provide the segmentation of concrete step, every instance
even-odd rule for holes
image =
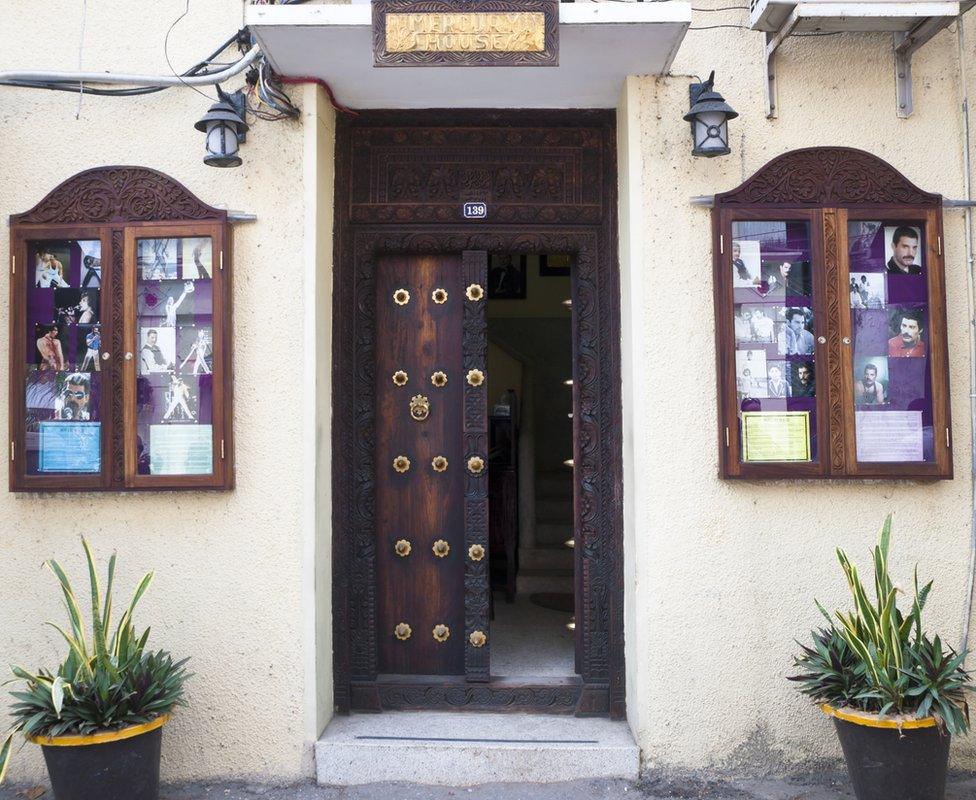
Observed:
[[[563,570],[571,573],[574,567],[574,550],[560,546],[558,547],[525,549],[520,551],[519,560],[520,572]]]
[[[586,778],[625,778],[633,781],[638,777],[639,752],[626,723],[597,718],[579,718],[555,715],[430,712],[390,712],[379,714],[358,714],[334,718],[315,747],[318,784],[347,786],[380,782],[402,782],[447,786],[465,786],[488,782],[546,783]]]
[[[568,570],[558,570],[552,571],[534,570],[528,571],[520,570],[516,579],[516,588],[517,594],[527,596],[533,593],[550,592],[572,593],[574,589],[574,583],[572,571]]]

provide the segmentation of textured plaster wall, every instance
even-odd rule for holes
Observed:
[[[303,262],[303,130],[298,122],[257,123],[243,146],[244,167],[228,171],[202,165],[203,137],[191,127],[212,101],[186,88],[128,100],[84,97],[79,119],[76,95],[0,88],[0,216],[28,209],[63,179],[82,169],[105,164],[143,164],[169,173],[206,201],[257,214],[257,222],[234,226],[233,341],[236,407],[237,489],[231,492],[16,496],[0,490],[0,665],[53,666],[64,648],[42,621],[63,616],[53,578],[39,567],[44,559],[55,555],[82,582],[79,534],[88,535],[103,558],[116,548],[120,558],[119,592],[127,593],[142,570],[156,569],[156,582],[142,604],[137,623],[152,626],[154,643],[193,659],[187,710],[180,711],[165,733],[164,777],[168,780],[221,775],[292,778],[311,771],[305,687],[322,656],[307,658],[304,620],[311,603],[304,598],[302,513],[316,484],[303,479],[305,423],[314,414],[302,350],[306,292]],[[82,64],[89,69],[169,74],[162,47],[166,29],[185,10],[183,0],[143,3],[103,0],[89,3]],[[28,4],[5,3],[0,68],[77,69],[82,2],[44,0]],[[174,68],[185,70],[241,26],[241,0],[191,2],[189,14],[172,30],[169,51]],[[14,781],[38,779],[44,772],[38,751],[31,746],[17,755],[10,777]],[[10,263],[6,235],[0,236],[0,264]],[[0,370],[0,397],[7,397],[7,371]],[[321,695],[315,701],[323,717],[331,699]],[[1,304],[0,329],[6,329],[6,304]],[[239,77],[223,87],[232,91],[244,82]],[[0,363],[7,363],[7,344],[2,340]],[[293,97],[301,102],[302,89],[293,86]]]
[[[630,177],[620,187],[640,216],[621,219],[626,453],[628,705],[631,723],[647,766],[767,768],[782,764],[806,765],[840,755],[830,726],[787,681],[795,639],[819,623],[813,597],[830,608],[847,607],[846,587],[832,550],[839,545],[864,564],[885,513],[894,511],[893,570],[902,587],[909,587],[913,563],[936,582],[927,621],[955,645],[962,631],[971,516],[967,289],[963,214],[950,209],[944,214],[955,480],[929,484],[905,482],[723,482],[717,478],[710,211],[689,204],[689,197],[731,189],[780,152],[811,145],[846,145],[866,149],[888,160],[922,188],[955,198],[964,195],[955,33],[944,33],[924,48],[914,62],[915,114],[908,120],[897,119],[890,36],[863,34],[788,40],[779,59],[780,117],[769,121],[764,117],[761,34],[720,28],[688,32],[669,77],[632,79],[618,118],[632,125],[620,138],[631,145]],[[705,76],[714,68],[725,99],[742,115],[730,124],[732,155],[714,160],[690,157],[690,131],[681,116],[688,104],[689,75]],[[976,737],[954,743],[955,765],[976,767]],[[745,22],[746,12],[695,14],[695,26]]]

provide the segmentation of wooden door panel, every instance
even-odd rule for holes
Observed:
[[[384,256],[378,260],[376,274],[376,421],[375,425],[377,588],[379,671],[386,674],[464,675],[465,608],[464,519],[465,469],[462,448],[462,327],[464,295],[461,283],[461,254],[445,256]],[[429,416],[420,422],[411,417],[411,399],[422,394],[429,402]],[[436,641],[432,632],[437,625],[446,625],[450,631],[446,641]],[[398,556],[394,545],[402,538],[410,542],[410,555]],[[433,544],[444,539],[450,548],[443,558],[433,554]],[[400,622],[411,626],[410,638],[398,639],[394,630]],[[447,374],[447,384],[437,388],[430,379],[437,370]],[[400,474],[393,466],[398,455],[409,459],[409,468]],[[437,473],[431,463],[439,455],[447,460],[446,470]],[[401,288],[410,294],[407,302],[398,305],[393,296]],[[392,378],[398,370],[407,373],[406,383],[398,387]],[[436,303],[432,294],[438,289],[448,293],[444,303]]]

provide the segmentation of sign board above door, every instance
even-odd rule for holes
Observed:
[[[374,66],[389,67],[418,66],[558,66],[559,16],[559,0],[374,0],[372,4]]]

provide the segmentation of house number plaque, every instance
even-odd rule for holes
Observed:
[[[373,0],[373,19],[374,62],[376,66],[558,66],[558,0]]]

